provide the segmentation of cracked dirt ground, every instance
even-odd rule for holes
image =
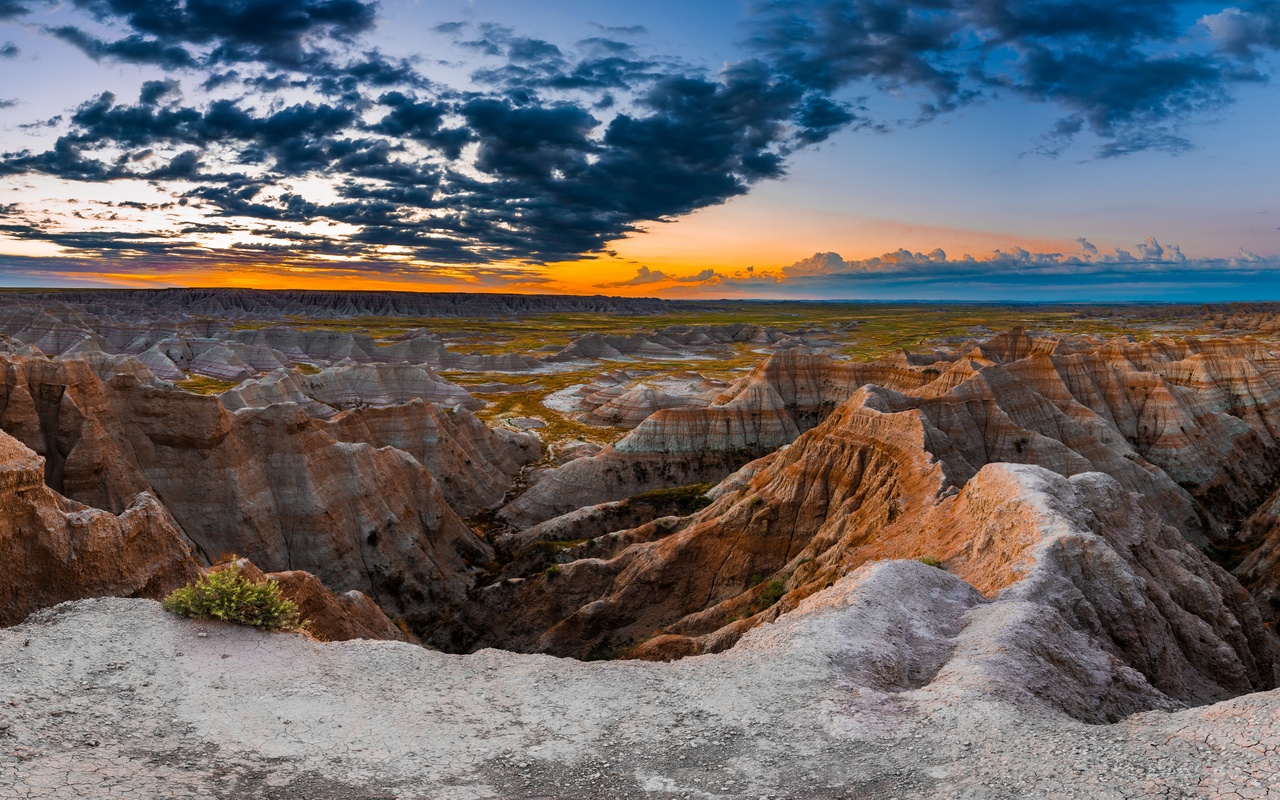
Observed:
[[[405,644],[363,641],[321,644],[306,638],[175,618],[148,600],[104,599],[62,604],[0,634],[0,796],[7,798],[563,798],[1280,797],[1280,690],[1178,712],[1147,712],[1111,725],[1088,725],[1043,708],[1020,707],[931,684],[895,694],[855,685],[843,660],[850,629],[876,620],[876,600],[856,596],[869,571],[861,570],[826,591],[853,597],[846,605],[787,617],[757,630],[730,652],[664,664],[633,662],[592,663],[487,650],[470,656],[448,655]],[[883,569],[874,575],[944,582],[940,572],[914,564]],[[946,583],[925,588],[946,602]]]

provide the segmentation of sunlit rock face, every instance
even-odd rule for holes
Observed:
[[[0,431],[0,555],[6,572],[0,583],[0,625],[15,625],[35,610],[67,600],[103,595],[112,595],[156,598],[194,578],[199,570],[189,540],[153,494],[141,492],[117,514],[66,499],[45,484],[45,460],[11,436]]]
[[[139,380],[137,372],[115,370],[104,382],[90,360],[11,357],[4,361],[0,394],[0,427],[44,457],[43,482],[70,499],[117,514],[124,513],[141,493],[153,494],[203,558],[212,560],[227,552],[247,556],[266,571],[306,569],[336,591],[357,589],[373,597],[386,608],[413,621],[427,620],[460,600],[471,583],[472,565],[491,559],[491,549],[464,524],[427,465],[448,475],[447,492],[467,514],[500,501],[521,465],[540,456],[540,448],[526,436],[495,434],[464,411],[452,415],[420,400],[392,407],[350,410],[328,422],[311,417],[301,406],[288,402],[231,412],[217,398],[194,395]]]
[[[439,355],[431,337],[414,334],[384,347],[349,334],[318,337],[279,327],[155,341],[131,356],[84,339],[53,359],[10,339],[0,360],[0,427],[13,445],[14,515],[41,515],[45,550],[34,551],[26,527],[8,537],[26,576],[71,588],[34,596],[33,607],[95,593],[154,596],[232,552],[276,579],[325,622],[324,638],[410,638],[388,613],[435,646],[460,653],[490,646],[590,659],[623,657],[659,661],[724,652],[796,615],[820,617],[831,604],[882,602],[880,647],[911,663],[860,656],[848,668],[859,685],[1020,698],[1093,723],[1137,712],[1208,703],[1275,686],[1278,546],[1275,460],[1280,447],[1280,361],[1254,340],[1103,340],[1008,333],[920,353],[897,351],[868,364],[844,360],[745,329],[773,352],[736,382],[716,383],[696,373],[617,368],[562,391],[578,418],[621,433],[612,446],[555,447],[553,461],[536,435],[488,426],[470,410],[482,404],[431,366],[379,358],[389,348]],[[187,373],[205,355],[207,363],[243,364],[255,375],[213,397],[181,392],[150,366]],[[643,336],[635,348],[705,346],[713,331],[689,329]],[[124,541],[127,569],[97,569],[103,542]],[[78,513],[90,520],[88,538],[59,534]],[[309,363],[320,354],[340,360],[320,370],[271,365]]]
[[[106,595],[157,599],[200,576],[200,554],[154,494],[142,492],[118,515],[68,500],[44,484],[43,459],[6,433],[0,433],[0,554],[5,564],[5,578],[0,583],[0,625],[16,625],[34,611],[66,601]],[[312,636],[329,641],[363,638],[407,641],[407,637],[372,599],[359,591],[331,592],[315,575],[301,570],[265,574],[245,558],[239,564],[247,579],[277,581],[285,597],[294,601]]]
[[[658,412],[612,448],[594,457],[577,459],[548,474],[502,512],[513,522],[531,524],[569,506],[607,503],[647,485],[628,477],[627,467],[679,464],[676,480],[715,477],[714,467],[698,473],[709,453],[735,452],[740,463],[767,450],[711,492],[714,504],[689,516],[664,518],[564,548],[554,571],[490,585],[436,641],[463,648],[493,645],[579,656],[619,652],[642,658],[668,658],[720,650],[859,565],[886,558],[935,558],[994,601],[1054,585],[1064,596],[1044,600],[1062,610],[1087,597],[1108,607],[1077,613],[1069,627],[1100,639],[1162,695],[1184,702],[1199,702],[1272,684],[1274,655],[1264,621],[1275,617],[1275,500],[1263,503],[1274,484],[1280,414],[1280,361],[1252,340],[1139,342],[1032,337],[1017,331],[943,353],[897,354],[864,366],[796,352],[775,356],[704,409]],[[1261,610],[1238,582],[1197,548],[1250,553],[1240,571],[1262,603]],[[571,538],[558,530],[583,530],[574,514],[534,528],[552,542]],[[1144,638],[1148,628],[1174,632],[1163,645]],[[1141,606],[1147,621],[1129,625],[1121,618]],[[1078,577],[1104,571],[1098,586],[1078,585]],[[1204,625],[1207,645],[1191,645]]]

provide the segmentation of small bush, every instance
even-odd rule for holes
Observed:
[[[629,639],[621,645],[614,644],[608,637],[595,644],[582,658],[583,661],[610,661],[618,659],[631,642]]]
[[[713,488],[713,484],[702,483],[691,485],[650,491],[631,496],[627,502],[634,504],[642,504],[660,508],[673,508],[678,516],[686,516],[704,508],[713,501],[705,494]]]
[[[546,573],[549,578],[556,576],[560,574],[562,570],[561,566],[558,564],[552,564],[546,568]]]
[[[760,608],[768,608],[777,603],[786,593],[785,582],[777,579],[767,582],[759,595]]]
[[[918,561],[926,565],[940,569],[945,569],[944,562],[940,559],[931,555],[927,555],[917,558]]]
[[[239,565],[233,564],[205,574],[194,583],[173,591],[163,600],[163,607],[168,611],[189,617],[213,619],[270,630],[292,631],[301,627],[297,606],[282,594],[278,583],[270,580],[254,582],[244,576]]]

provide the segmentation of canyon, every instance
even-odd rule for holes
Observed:
[[[0,293],[0,619],[0,783],[29,798],[90,786],[119,794],[333,797],[1011,797],[1268,796],[1280,743],[1280,377],[1279,308],[1267,306],[922,309],[831,304],[737,304],[585,298],[208,290]],[[233,560],[250,575],[276,580],[311,621],[311,635],[273,634],[169,616],[153,600]]]

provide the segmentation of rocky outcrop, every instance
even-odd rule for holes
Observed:
[[[157,599],[200,576],[197,553],[174,519],[152,493],[142,492],[118,515],[68,500],[44,485],[43,459],[11,437],[0,431],[0,557],[6,566],[0,582],[0,626],[16,625],[34,611],[66,601],[99,596],[143,597]],[[335,595],[315,575],[299,570],[265,574],[244,559],[240,563],[249,578],[277,580],[284,595],[296,603],[312,634],[326,642],[359,638],[408,641],[410,636],[397,627],[369,597],[355,590]]]
[[[340,412],[337,408],[314,399],[305,392],[301,374],[288,369],[280,369],[260,378],[248,380],[217,395],[222,404],[232,412],[247,408],[261,408],[278,403],[293,403],[304,409],[310,416],[321,419],[331,418]]]
[[[1252,341],[1110,342],[1029,337],[1018,331],[948,353],[900,354],[862,366],[801,354],[778,355],[685,423],[661,411],[609,450],[551,471],[505,510],[508,520],[526,523],[557,510],[549,498],[606,493],[628,479],[625,468],[658,456],[725,451],[748,442],[781,448],[747,466],[710,493],[716,503],[691,517],[661,519],[605,534],[576,525],[582,510],[535,528],[523,545],[560,539],[560,530],[584,531],[591,541],[560,549],[556,569],[488,586],[435,640],[453,648],[489,644],[580,656],[611,652],[663,659],[723,649],[748,630],[865,563],[885,558],[935,558],[989,597],[1010,598],[1056,586],[1053,604],[1070,628],[1103,642],[1162,696],[1182,702],[1204,702],[1272,684],[1273,647],[1257,608],[1237,581],[1198,552],[1196,545],[1249,548],[1274,540],[1272,518],[1261,512],[1240,530],[1243,510],[1253,508],[1273,483],[1278,387],[1276,358]],[[1240,570],[1265,603],[1274,591],[1274,543],[1257,549]],[[1003,502],[1024,505],[1018,514],[992,511]],[[1081,598],[1109,607],[1080,611]],[[1158,646],[1149,630],[1172,631]]]
[[[334,418],[326,428],[329,434],[343,441],[369,443],[379,447],[392,447],[410,455],[425,467],[443,493],[451,507],[464,517],[498,506],[509,492],[523,467],[540,459],[544,450],[535,436],[502,429],[491,429],[469,412],[446,410],[420,400],[386,408],[364,408],[345,412]]]
[[[45,461],[10,435],[0,432],[0,561],[5,565],[0,580],[0,626],[15,625],[35,610],[69,600],[106,595],[156,598],[196,577],[199,569],[190,547],[176,523],[152,493],[140,493],[118,514],[69,501],[44,484]]]
[[[578,418],[587,423],[633,429],[658,411],[668,409],[705,408],[713,402],[727,386],[722,382],[708,379],[696,373],[683,372],[661,377],[619,370],[602,374],[591,383],[576,389],[564,401],[554,404],[573,411],[583,411]]]
[[[245,578],[256,582],[268,580],[278,583],[282,595],[294,603],[307,633],[320,641],[345,641],[359,639],[394,641],[413,641],[414,637],[399,628],[371,598],[361,592],[353,590],[335,594],[311,573],[299,570],[264,573],[248,560],[243,558],[235,561]],[[225,569],[231,561],[211,567],[209,571]]]
[[[717,482],[744,464],[790,442],[817,423],[862,382],[875,377],[896,377],[897,366],[871,366],[836,361],[828,356],[789,351],[772,356],[736,384],[719,394],[707,407],[674,408],[655,412],[619,441],[592,458],[575,460],[545,474],[536,484],[501,510],[502,519],[517,527],[527,527],[578,508],[620,500],[646,491],[698,483]],[[916,385],[927,381],[917,376]]]
[[[357,364],[327,368],[318,374],[301,376],[297,379],[303,393],[319,402],[334,408],[349,408],[365,406],[389,406],[420,399],[426,402],[449,407],[458,406],[471,410],[482,408],[485,403],[471,396],[464,388],[442,379],[429,367],[403,364]]]
[[[1241,551],[1247,554],[1236,570],[1243,583],[1256,597],[1262,614],[1275,631],[1280,620],[1280,489],[1269,497],[1242,525],[1238,537],[1242,544]]]
[[[445,407],[475,410],[486,405],[461,387],[439,377],[429,366],[378,364],[346,364],[325,369],[317,374],[305,374],[285,369],[277,370],[266,376],[244,382],[219,394],[223,404],[232,410],[254,407],[264,407],[273,403],[294,402],[305,408],[311,415],[320,418],[332,418],[340,409],[393,406],[417,399]]]
[[[435,639],[447,645],[478,629],[498,632],[507,647],[581,656],[620,651],[640,658],[666,658],[723,650],[757,623],[805,605],[802,600],[862,565],[894,558],[938,557],[950,572],[976,587],[957,652],[974,665],[992,658],[1060,663],[1081,685],[1024,686],[1075,717],[1100,722],[1145,709],[1209,702],[1276,685],[1278,653],[1246,591],[1196,550],[1142,498],[1101,473],[1081,473],[1070,480],[1035,466],[988,465],[956,493],[942,491],[950,481],[922,446],[929,437],[917,414],[903,414],[895,436],[843,435],[844,444],[827,443],[848,467],[816,485],[785,486],[780,479],[786,467],[779,458],[745,487],[668,532],[656,529],[612,558],[581,558],[542,576],[486,588],[469,611],[497,616],[469,629],[465,616]],[[819,428],[789,449],[817,446],[824,433]],[[558,621],[528,630],[532,618]],[[475,645],[495,643],[482,635]]]
[[[212,288],[207,289],[103,290],[75,290],[0,297],[0,301],[21,314],[32,308],[67,309],[83,315],[107,316],[127,320],[170,316],[176,318],[207,317],[219,320],[309,318],[396,317],[427,318],[450,317],[494,318],[549,313],[565,313],[641,315],[686,310],[713,310],[722,307],[714,303],[594,296],[544,295],[510,295],[477,293],[370,292]]]
[[[516,528],[526,528],[582,508],[620,500],[646,492],[695,484],[716,482],[732,472],[746,458],[738,453],[628,453],[609,446],[595,456],[574,459],[558,467],[541,471],[534,483],[499,511],[499,519]]]
[[[749,324],[671,326],[648,333],[621,335],[590,333],[582,335],[547,359],[552,362],[607,359],[678,359],[712,350],[724,350],[726,345],[751,344],[765,350],[819,347],[832,347],[833,343],[825,339],[827,331],[807,329],[802,331],[784,332],[775,328]]]
[[[469,563],[487,562],[492,552],[458,517],[428,469],[408,452],[355,438],[353,424],[315,420],[291,402],[231,413],[216,399],[143,384],[127,373],[102,382],[84,360],[47,361],[17,358],[5,361],[0,388],[0,427],[45,456],[45,483],[68,497],[119,514],[143,491],[156,495],[205,558],[231,552],[243,554],[267,571],[304,569],[338,592],[357,588],[375,598],[385,608],[418,625],[462,598],[471,582]],[[484,499],[504,491],[510,480],[498,440],[444,446],[460,497],[471,487]],[[416,447],[426,459],[434,444],[424,437]],[[475,436],[472,427],[454,425],[451,430]],[[482,453],[492,457],[476,460],[474,469],[465,460]],[[409,413],[427,414],[421,404]]]
[[[1274,779],[1280,692],[1259,693],[1204,707],[1134,715],[1112,725],[1091,724],[1061,712],[1065,705],[1119,711],[1122,686],[1143,693],[1143,678],[1119,666],[1098,642],[1014,612],[993,618],[972,588],[951,574],[916,563],[896,561],[864,566],[804,602],[803,607],[751,632],[732,651],[677,663],[585,663],[490,650],[465,658],[391,642],[321,644],[299,637],[178,619],[143,600],[82,601],[40,615],[0,636],[0,703],[6,709],[0,765],[17,796],[56,797],[115,793],[122,796],[360,797],[371,785],[412,787],[420,796],[587,797],[646,800],[655,796],[976,798],[1049,797],[1067,800],[1120,800],[1127,797],[1266,796]]]

